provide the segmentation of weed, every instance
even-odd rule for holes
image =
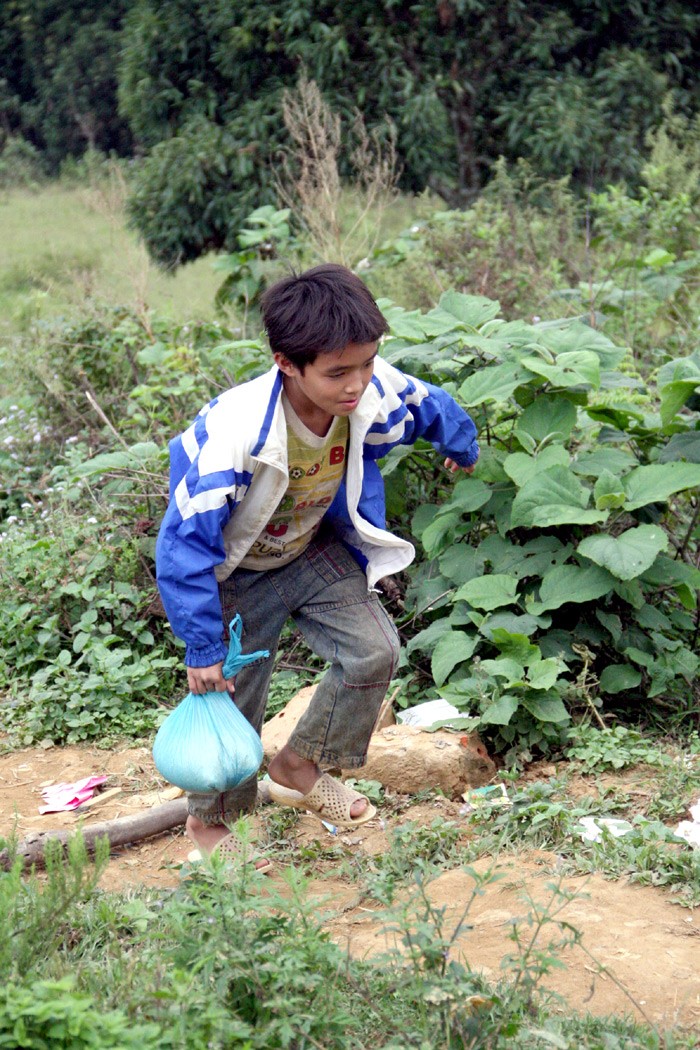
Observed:
[[[399,887],[415,877],[425,878],[443,864],[456,861],[460,854],[459,841],[463,831],[458,824],[436,817],[429,826],[421,826],[409,821],[392,829],[389,834],[388,848],[382,853],[370,858],[355,853],[345,866],[348,874],[364,885],[368,894],[383,904],[391,904]]]
[[[662,751],[645,739],[638,730],[620,725],[598,729],[590,725],[580,725],[568,732],[569,743],[564,750],[567,758],[580,762],[586,771],[620,770],[632,766],[640,764],[659,766],[665,765],[668,760]]]

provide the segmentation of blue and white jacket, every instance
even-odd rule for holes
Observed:
[[[157,580],[166,613],[175,634],[186,642],[185,664],[192,667],[209,666],[224,659],[226,651],[218,586],[236,568],[271,517],[288,486],[286,421],[281,401],[282,373],[275,367],[262,376],[225,392],[203,408],[191,426],[170,443],[170,502],[159,533],[156,550]],[[373,377],[349,420],[349,443],[344,480],[325,517],[365,567],[370,589],[382,577],[405,568],[416,554],[412,544],[386,531],[384,486],[377,462],[398,444],[410,444],[422,437],[463,467],[476,463],[479,453],[474,422],[444,390],[410,377],[377,357]]]

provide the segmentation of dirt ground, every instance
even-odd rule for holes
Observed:
[[[677,1024],[700,1030],[700,915],[676,905],[660,890],[592,876],[565,879],[562,885],[576,895],[558,916],[580,931],[583,948],[574,946],[562,955],[566,968],[554,971],[546,983],[576,1009],[601,1014],[629,1015],[665,1028]],[[6,836],[15,828],[20,839],[33,831],[64,830],[142,812],[168,798],[167,788],[155,770],[148,748],[109,751],[86,748],[30,749],[0,756],[0,834]],[[461,922],[469,901],[468,918],[455,941],[453,953],[494,980],[503,972],[502,961],[514,947],[508,936],[514,918],[525,918],[533,907],[524,897],[543,903],[552,897],[547,885],[556,874],[557,856],[537,850],[499,859],[496,869],[499,879],[489,882],[473,900],[474,879],[463,869],[446,870],[429,885],[428,894],[433,905],[444,910],[444,926],[449,933]],[[333,839],[317,820],[305,814],[293,833],[298,843],[317,844],[320,874],[309,885],[331,937],[357,957],[371,957],[391,945],[376,908],[361,899],[356,885],[339,877],[330,851],[340,842],[348,851],[378,854],[386,847],[387,825],[380,819]],[[181,828],[135,845],[115,849],[102,882],[104,889],[124,891],[143,885],[165,888],[177,886],[190,846]],[[109,776],[101,791],[120,790],[81,811],[40,815],[41,788],[57,782],[70,782],[101,773]],[[429,824],[438,816],[459,821],[459,805],[442,799],[413,805],[393,820]],[[473,867],[482,874],[492,862],[483,859]],[[283,886],[280,866],[270,878]],[[543,946],[557,932],[543,933]],[[324,846],[329,849],[329,860],[323,857]],[[599,963],[608,971],[600,974]]]

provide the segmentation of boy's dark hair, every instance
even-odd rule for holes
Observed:
[[[262,319],[272,351],[282,353],[303,372],[305,365],[313,363],[319,354],[341,350],[350,343],[364,344],[377,341],[390,328],[364,283],[351,270],[336,264],[323,264],[299,274],[294,274],[277,282],[264,293],[261,302]]]

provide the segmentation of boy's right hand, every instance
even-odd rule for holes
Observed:
[[[217,664],[205,667],[187,667],[187,673],[188,683],[190,691],[195,694],[203,694],[207,692],[228,692],[233,696],[235,691],[233,680],[224,679],[222,672],[223,662]]]

